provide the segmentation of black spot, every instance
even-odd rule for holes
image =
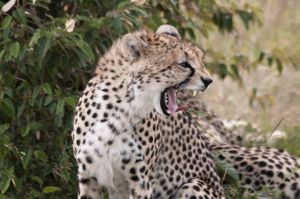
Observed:
[[[113,140],[108,140],[107,144],[110,145],[114,144],[113,143]]]
[[[104,101],[105,100],[106,100],[110,97],[107,95],[105,95],[102,97]]]
[[[241,157],[236,157],[235,160],[237,161],[241,161],[245,158]]]
[[[83,184],[87,184],[91,181],[88,179],[82,178],[81,180],[80,178],[80,183]]]
[[[97,104],[97,107],[95,107],[99,110],[101,108],[101,104]]]
[[[297,191],[297,183],[295,181],[291,186],[291,190],[295,191],[296,189]]]
[[[80,127],[77,127],[76,132],[78,134],[82,133],[81,132],[81,131]]]
[[[129,141],[128,146],[132,147],[134,145],[133,142],[130,142]]]
[[[246,184],[251,184],[251,179],[247,178],[245,181]]]
[[[249,165],[246,167],[246,170],[249,172],[253,172],[254,170],[253,166]]]
[[[200,190],[199,186],[194,185],[193,188],[195,191],[199,192]]]
[[[86,156],[86,159],[87,163],[91,164],[93,161],[91,157],[90,156]]]
[[[97,117],[97,113],[93,113],[92,117],[95,118]]]
[[[282,191],[284,189],[286,185],[284,184],[280,184],[279,187]]]
[[[274,174],[272,170],[268,170],[270,171],[266,171],[266,175],[271,178],[272,176],[273,178]]]
[[[88,196],[84,196],[86,195],[82,196],[81,195],[80,199],[92,199],[92,197]]]
[[[133,181],[138,181],[139,180],[138,176],[132,176],[129,178]]]
[[[132,174],[136,174],[136,169],[133,167],[132,167],[129,172]]]
[[[259,167],[263,167],[267,166],[267,163],[264,161],[259,161],[258,163]]]
[[[130,162],[130,158],[126,159],[124,159],[126,158],[122,159],[122,163],[124,164],[128,164]]]
[[[112,109],[113,107],[113,105],[109,103],[110,104],[107,104],[106,108],[108,109]]]
[[[138,170],[142,173],[145,171],[146,167],[144,166],[142,167]]]
[[[281,172],[279,172],[277,176],[282,179],[284,178],[284,174]]]

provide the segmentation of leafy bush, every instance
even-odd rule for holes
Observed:
[[[132,2],[121,0],[96,0],[92,1],[76,0],[55,1],[49,0],[16,1],[11,0],[7,3],[0,1],[1,12],[0,41],[0,152],[0,198],[75,198],[77,194],[76,167],[72,154],[70,134],[72,127],[73,112],[79,95],[92,74],[98,58],[108,49],[114,39],[127,32],[142,28],[154,29],[163,23],[168,23],[177,27],[182,35],[197,42],[204,39],[212,32],[220,32],[225,35],[237,30],[236,24],[239,19],[248,30],[251,24],[258,21],[256,9],[248,5],[239,6],[232,2],[220,4],[214,1],[185,1],[179,4],[176,0],[164,1],[155,0],[145,3],[139,0]],[[210,63],[213,67],[213,71],[224,77],[228,75],[238,78],[240,58],[234,60],[228,65],[222,62],[222,57],[209,50],[207,54],[212,57],[214,61]]]

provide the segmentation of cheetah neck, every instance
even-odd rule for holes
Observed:
[[[95,96],[101,105],[101,109],[99,111],[99,120],[114,124],[116,131],[122,132],[133,127],[143,118],[154,109],[153,104],[153,94],[146,86],[141,74],[136,72],[137,68],[132,66],[133,62],[127,58],[126,54],[121,54],[121,50],[115,47],[115,44],[99,61],[95,73],[95,77],[92,81],[95,86]],[[134,62],[134,65],[142,67],[144,63]],[[135,71],[131,71],[131,67],[135,69]]]
[[[121,78],[121,76],[117,77],[116,73],[106,72],[99,76],[94,77],[88,84],[95,89],[92,91],[96,105],[94,106],[99,106],[97,111],[96,120],[101,123],[106,123],[109,127],[114,133],[119,134],[123,132],[127,132],[131,129],[145,117],[149,113],[153,110],[153,102],[147,99],[151,99],[151,93],[149,93],[149,96],[145,95],[141,96],[139,93],[138,85],[133,82],[135,82],[134,77],[128,76]],[[109,79],[112,80],[112,76],[116,78],[112,81],[107,80]]]

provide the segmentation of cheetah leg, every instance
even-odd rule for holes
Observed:
[[[139,175],[137,175],[139,179],[140,180],[134,180],[130,179],[129,185],[130,191],[130,195],[129,199],[149,199],[151,198],[152,190],[150,187],[150,184],[148,180],[145,176]]]
[[[150,186],[149,180],[147,175],[144,174],[145,169],[146,167],[142,157],[140,156],[136,156],[136,158],[131,160],[132,164],[127,164],[126,169],[126,173],[125,175],[128,180],[129,190],[129,195],[130,193],[129,199],[149,199],[151,198],[152,190]]]
[[[123,199],[126,194],[127,193],[123,190],[127,190],[128,196],[126,199],[151,199],[152,190],[149,182],[148,175],[146,175],[146,168],[145,160],[144,156],[142,152],[138,147],[136,142],[129,136],[123,135],[115,139],[113,147],[118,149],[116,150],[110,149],[109,154],[113,161],[114,177],[115,190],[110,191],[110,195],[114,194],[116,199],[119,199],[119,195]],[[124,187],[124,181],[126,182],[126,187]]]
[[[151,198],[152,190],[150,186],[149,180],[147,175],[145,174],[146,168],[145,162],[144,161],[144,157],[141,153],[137,152],[131,154],[129,159],[123,159],[122,163],[123,163],[121,171],[122,171],[122,175],[127,179],[128,185],[127,190],[129,190],[129,199],[149,199]]]
[[[115,170],[114,181],[114,187],[107,187],[108,192],[109,196],[110,199],[128,199],[129,197],[129,189],[127,180],[120,172],[116,171]]]
[[[196,199],[200,198],[211,199],[225,199],[225,198],[222,193],[219,193],[215,190],[214,190],[206,184],[206,183],[199,179],[190,179],[189,182],[182,185],[177,192],[174,198],[175,199]]]
[[[100,188],[99,186],[96,178],[87,178],[79,177],[79,190],[78,199],[101,199],[100,192]]]

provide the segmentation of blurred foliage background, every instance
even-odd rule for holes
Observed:
[[[296,36],[300,29],[293,26],[294,20],[289,20],[290,24],[279,23],[287,28],[281,33],[289,38],[289,42],[280,42],[280,45],[273,45],[282,38],[272,32],[279,27],[275,24],[265,23],[265,12],[274,12],[265,8],[266,3],[258,3],[258,1],[196,0],[193,1],[185,0],[134,0],[130,1],[122,0],[66,0],[62,1],[46,0],[14,0],[6,1],[0,0],[0,158],[0,198],[77,198],[77,188],[76,165],[72,157],[71,140],[70,135],[74,110],[78,97],[93,73],[97,60],[110,46],[114,40],[125,33],[143,28],[154,30],[163,23],[171,24],[177,27],[183,37],[192,41],[203,48],[206,53],[205,62],[213,73],[221,79],[229,79],[237,85],[244,85],[243,73],[266,65],[281,74],[286,67],[297,68],[300,48],[290,49],[291,42],[297,42]],[[287,4],[278,6],[289,6],[294,9],[293,5]],[[255,89],[251,96],[256,99]]]

